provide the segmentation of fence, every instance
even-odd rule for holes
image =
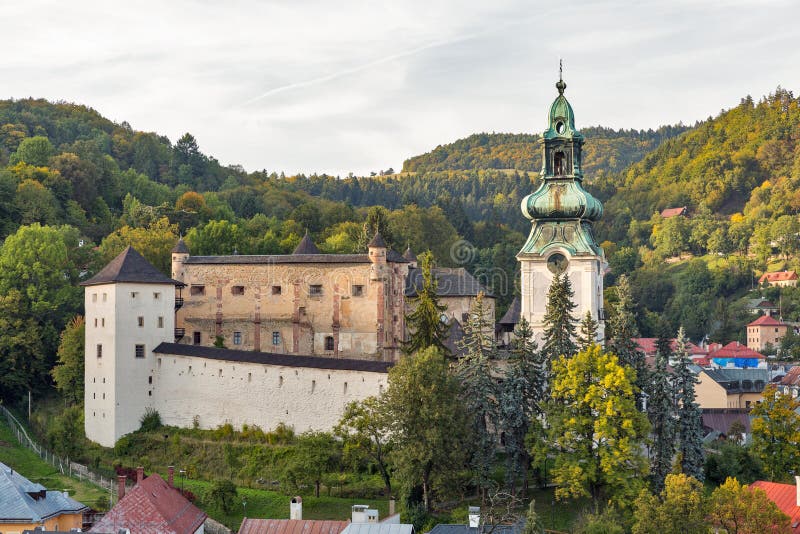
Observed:
[[[70,462],[68,458],[62,458],[46,449],[34,441],[16,417],[4,406],[0,403],[0,410],[5,417],[9,427],[15,435],[19,443],[35,452],[41,459],[58,469],[60,473],[81,481],[88,481],[109,492],[109,504],[113,505],[116,495],[116,481],[114,477],[104,476],[93,471],[87,466],[73,462]]]

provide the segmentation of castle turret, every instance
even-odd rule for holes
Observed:
[[[188,247],[181,236],[171,252],[171,259],[172,263],[171,270],[173,279],[179,280],[183,281],[184,277],[183,268],[183,264],[190,254]]]
[[[409,244],[406,250],[403,255],[403,259],[409,262],[409,268],[415,269],[418,265],[418,259],[411,249]]]
[[[377,230],[374,236],[368,245],[368,252],[369,258],[372,263],[371,274],[371,279],[374,280],[382,279],[385,273],[387,261],[387,256],[388,248],[383,238]]]
[[[542,134],[542,181],[537,190],[523,199],[521,205],[522,214],[531,221],[531,230],[528,238],[517,256],[521,264],[521,316],[527,319],[539,341],[543,333],[543,323],[549,286],[556,275],[568,276],[574,289],[575,317],[583,317],[588,311],[599,324],[597,341],[602,341],[604,334],[603,292],[603,276],[606,265],[604,254],[595,239],[592,229],[593,223],[603,215],[603,205],[582,187],[582,147],[585,139],[576,128],[573,109],[564,96],[566,85],[560,78],[556,86],[559,93],[550,108],[547,130]]]
[[[164,275],[131,247],[127,248],[91,279],[81,284],[85,289],[85,430],[87,438],[107,447],[112,447],[120,437],[139,428],[141,417],[152,404],[154,386],[152,376],[157,365],[152,351],[161,343],[174,341],[175,329],[174,315],[175,297],[175,286],[182,283]]]

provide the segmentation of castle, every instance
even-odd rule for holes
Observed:
[[[387,385],[388,368],[400,357],[400,348],[407,335],[405,317],[422,279],[411,249],[402,255],[390,249],[377,232],[364,254],[322,254],[307,234],[291,255],[192,256],[182,238],[172,251],[171,277],[165,276],[130,246],[92,278],[82,284],[85,288],[85,429],[88,439],[110,447],[122,436],[137,429],[146,410],[157,410],[166,425],[212,428],[227,422],[233,425],[254,424],[269,430],[283,422],[298,431],[332,429],[348,402],[380,394]],[[578,313],[590,312],[602,327],[602,275],[606,261],[591,232],[592,222],[602,214],[602,205],[581,187],[580,150],[584,138],[575,129],[572,108],[563,96],[564,83],[559,81],[559,95],[550,110],[550,126],[544,135],[543,184],[523,201],[522,213],[533,221],[530,236],[518,255],[522,273],[520,305],[513,305],[500,324],[506,338],[521,316],[527,318],[540,338],[547,291],[555,274],[566,273],[573,282]],[[441,320],[451,323],[451,336],[457,337],[479,292],[485,294],[484,310],[494,321],[494,297],[464,269],[435,269],[440,302],[448,308]]]

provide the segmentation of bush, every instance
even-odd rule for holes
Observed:
[[[148,407],[140,419],[140,432],[149,432],[157,430],[163,426],[161,420],[159,412],[151,407]]]
[[[238,494],[236,486],[229,480],[216,480],[207,495],[208,502],[225,514],[232,513],[234,506],[234,502]]]

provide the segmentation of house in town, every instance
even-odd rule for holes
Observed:
[[[770,349],[775,350],[779,344],[781,339],[785,336],[790,327],[789,325],[769,315],[763,315],[746,326],[747,347],[758,352]],[[769,353],[774,355],[774,352]]]
[[[717,369],[702,369],[698,375],[698,382],[695,389],[696,393],[696,401],[701,409],[714,408],[718,409],[731,408],[737,409],[750,408],[756,403],[761,402],[763,390],[769,382],[769,373],[767,369],[754,369],[721,368]]]
[[[777,314],[779,309],[773,302],[764,298],[757,298],[753,299],[748,299],[746,303],[746,309],[751,313],[755,315],[769,315],[771,316]]]
[[[681,207],[667,208],[660,212],[660,216],[665,219],[680,216],[686,217],[688,214],[688,210],[686,205]]]
[[[720,344],[710,344],[708,351],[708,358],[715,367],[726,368],[766,368],[766,357],[762,354],[736,341],[723,346]]]
[[[787,484],[764,481],[756,481],[749,486],[752,489],[758,488],[764,491],[769,499],[785,514],[790,518],[790,532],[794,534],[800,534],[800,476],[795,476],[795,484]]]
[[[778,287],[797,287],[798,277],[796,271],[791,270],[789,271],[765,272],[759,279],[759,284],[765,284]]]

